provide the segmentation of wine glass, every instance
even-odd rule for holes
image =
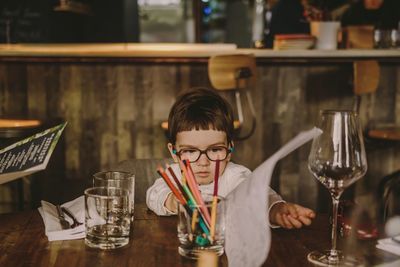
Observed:
[[[336,249],[337,229],[337,219],[339,199],[344,190],[359,179],[366,173],[367,167],[367,163],[362,133],[359,122],[358,115],[351,111],[340,111],[326,110],[321,112],[319,127],[323,132],[318,137],[314,138],[308,161],[308,166],[310,171],[316,179],[322,183],[329,191],[331,195],[333,204],[332,229],[332,248],[325,252],[314,251],[308,254],[308,260],[313,263],[320,266],[339,266],[344,265],[345,258],[341,252]],[[353,265],[355,260],[351,259]]]

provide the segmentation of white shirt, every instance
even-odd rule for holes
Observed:
[[[218,195],[224,197],[225,197],[241,183],[251,175],[251,171],[247,167],[230,162],[229,161],[223,173],[218,182]],[[146,191],[146,203],[148,207],[158,215],[164,216],[176,214],[167,209],[164,205],[167,198],[171,191],[165,182],[162,178],[158,178],[152,186]],[[268,188],[269,192],[268,194],[269,206],[268,213],[272,206],[283,201],[280,195],[270,188]],[[199,185],[199,189],[202,193],[213,194],[214,182],[204,185]],[[177,177],[181,182],[181,172],[178,164],[174,162],[171,166]],[[171,181],[175,184],[173,180]]]

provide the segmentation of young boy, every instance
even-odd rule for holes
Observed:
[[[170,112],[168,122],[168,131],[169,139],[168,148],[175,162],[182,158],[189,160],[201,192],[212,194],[214,185],[215,162],[220,159],[219,188],[218,194],[223,197],[227,196],[231,191],[250,175],[251,171],[243,166],[230,162],[231,156],[234,150],[233,135],[233,114],[230,105],[217,93],[208,89],[199,88],[189,91],[179,97]],[[269,214],[271,227],[298,228],[310,224],[315,215],[312,210],[295,204],[285,202],[276,192],[269,188]],[[147,191],[146,200],[147,206],[158,215],[171,215],[177,213],[178,201],[161,177]],[[171,164],[175,174],[180,177],[181,173],[178,164]]]

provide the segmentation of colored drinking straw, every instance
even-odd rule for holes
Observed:
[[[172,192],[178,200],[182,205],[186,205],[187,203],[187,202],[183,197],[182,195],[178,190],[172,183],[167,175],[162,168],[163,167],[158,167],[157,171],[161,176],[167,184],[169,188],[170,188]]]
[[[218,191],[218,185],[219,169],[220,161],[218,160],[217,159],[216,163],[214,179],[214,188],[212,206],[211,211],[211,215],[210,234],[211,240],[214,240],[215,231],[216,223],[217,211],[217,207],[218,197],[217,199]]]
[[[189,187],[191,190],[195,200],[200,207],[201,211],[201,212],[205,217],[205,221],[209,226],[211,222],[211,220],[210,215],[201,196],[200,192],[197,186],[197,183],[194,177],[193,172],[190,167],[190,163],[188,161],[184,160],[180,163],[180,164],[186,177]]]
[[[192,233],[196,231],[195,230],[196,226],[195,228],[198,218],[198,210],[196,209],[194,210],[193,211],[192,218],[191,227]]]
[[[184,187],[183,187],[173,171],[172,167],[167,164],[166,163],[166,167],[177,185],[179,189],[182,193],[185,199],[186,198],[188,201],[188,205],[193,207],[194,206],[191,200],[193,197],[188,189],[184,184]],[[204,223],[201,217],[199,221],[198,213],[199,213],[197,209],[195,208],[194,207],[192,215],[191,228],[192,232],[194,232],[196,227],[197,222],[199,222],[200,225],[203,229],[202,225],[204,225]],[[206,233],[208,234],[208,228]],[[190,195],[190,199],[189,197]]]
[[[186,185],[183,185],[183,188],[187,195],[188,196],[187,200],[185,199],[175,187],[170,180],[167,173],[161,168],[163,167],[159,167],[157,171],[159,174],[164,180],[173,193],[177,198],[179,202],[183,205],[190,216],[192,216],[192,210],[198,208],[199,208],[197,204],[189,190]],[[202,217],[201,217],[199,221],[199,224],[203,231],[206,235],[209,235],[209,229],[208,231],[209,226],[205,223]],[[204,217],[204,216],[199,209],[200,214]],[[180,184],[179,181],[178,179],[178,184]],[[173,168],[171,168],[170,173],[172,169]],[[177,197],[180,196],[182,197]]]
[[[166,165],[166,169],[168,169],[168,170],[179,189],[183,195],[184,198],[188,199],[188,195],[185,191],[181,183],[175,174],[171,166],[167,164]]]
[[[168,169],[175,182],[178,186],[179,189],[182,193],[187,202],[190,207],[195,207],[196,205],[196,201],[195,201],[193,196],[188,187],[187,187],[185,183],[181,184],[175,174],[172,168],[168,165],[167,164],[167,169]],[[184,179],[184,175],[183,174],[182,179]]]

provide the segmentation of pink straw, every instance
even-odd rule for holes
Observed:
[[[186,177],[189,186],[196,201],[199,205],[202,212],[208,225],[210,225],[211,221],[211,218],[208,209],[207,209],[199,191],[196,180],[195,180],[192,169],[190,167],[190,163],[186,160],[182,160],[184,161],[179,161],[179,163],[183,172]],[[185,165],[186,162],[186,167]]]

